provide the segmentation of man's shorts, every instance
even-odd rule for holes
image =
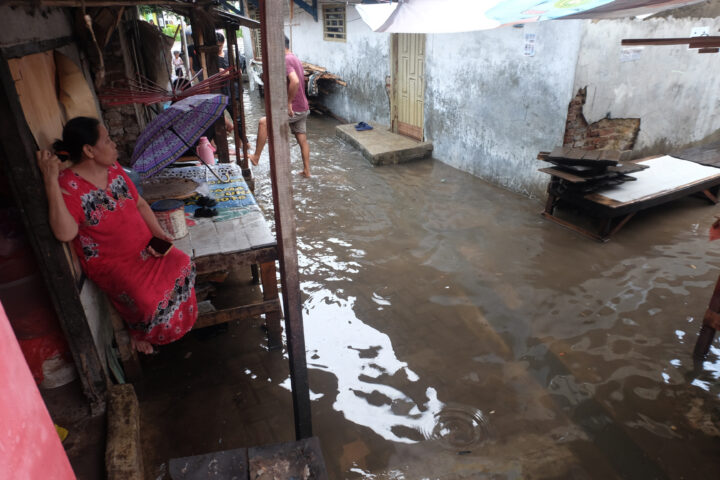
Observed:
[[[309,110],[302,112],[294,112],[293,116],[289,118],[289,122],[291,133],[296,134],[306,134],[306,120],[309,114]]]

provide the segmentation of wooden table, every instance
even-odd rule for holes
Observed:
[[[205,313],[201,312],[193,329],[202,328],[235,320],[246,319],[265,314],[269,348],[276,349],[282,347],[281,308],[278,292],[275,263],[278,258],[277,242],[264,215],[244,181],[239,167],[234,164],[221,164],[211,167],[222,178],[231,180],[231,184],[221,183],[204,167],[167,168],[153,177],[153,181],[160,181],[164,178],[180,177],[192,179],[200,184],[206,183],[218,203],[217,209],[221,214],[213,218],[195,218],[188,215],[188,235],[174,241],[175,246],[188,254],[195,263],[198,276],[235,268],[259,265],[263,296],[263,302],[238,305]],[[122,363],[128,377],[136,377],[140,370],[136,353],[131,350],[128,333],[123,333],[124,326],[121,320],[114,318],[114,325]],[[239,207],[224,209],[225,198]],[[215,221],[225,213],[234,218],[221,221]],[[228,185],[232,185],[232,194],[227,193]]]
[[[657,175],[666,163],[660,163],[666,157],[656,156],[634,160],[633,162],[656,165],[642,171],[630,174],[638,179],[636,186],[647,186],[647,192],[636,198],[629,197],[624,200],[617,192],[619,188],[601,190],[587,194],[580,194],[570,191],[566,187],[568,183],[579,183],[585,181],[581,177],[553,168],[544,168],[539,171],[549,174],[551,178],[547,190],[548,195],[542,216],[552,221],[598,241],[608,241],[616,233],[639,211],[693,194],[700,193],[713,204],[718,202],[718,191],[720,184],[720,169],[714,166],[702,165],[689,159],[683,160],[675,158],[672,164],[683,165],[677,162],[685,162],[693,174],[684,179],[671,177],[668,184],[664,185],[660,182],[651,185],[648,174]],[[561,201],[580,210],[585,215],[601,220],[599,231],[591,231],[567,220],[562,219],[555,215],[555,209]],[[619,200],[612,196],[618,195]],[[631,185],[636,182],[626,182]]]

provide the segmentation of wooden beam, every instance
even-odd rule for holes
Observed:
[[[225,254],[205,255],[195,260],[197,275],[200,275],[219,271],[229,267],[236,267],[247,266],[269,262],[273,262],[278,259],[278,254],[276,245],[237,254]]]
[[[72,36],[66,36],[57,38],[8,46],[0,48],[0,55],[7,59],[22,57],[28,55],[56,49],[71,44],[74,40]]]
[[[621,39],[621,45],[625,46],[642,45],[656,46],[663,45],[682,45],[687,44],[691,48],[710,48],[720,46],[720,36],[702,36],[698,37],[670,38],[648,39]]]
[[[296,435],[297,439],[312,437],[312,430],[309,392],[298,269],[295,218],[292,190],[292,174],[290,166],[289,133],[283,28],[283,0],[260,0],[260,9],[263,69],[265,80],[265,99],[273,199],[278,246],[290,368]]]
[[[49,227],[47,199],[39,169],[36,164],[35,153],[38,148],[25,119],[7,60],[3,58],[0,62],[0,150],[4,158],[2,164],[6,167],[4,172],[20,210],[28,236],[71,351],[80,377],[83,390],[94,414],[104,412],[108,380],[90,330],[70,266],[61,243],[56,240]]]
[[[254,304],[240,306],[216,311],[200,315],[192,329],[199,329],[232,321],[252,318],[264,314],[280,311],[280,304],[278,299],[276,299]]]

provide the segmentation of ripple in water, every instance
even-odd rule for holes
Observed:
[[[435,424],[430,431],[422,430],[421,432],[426,439],[438,441],[443,447],[450,450],[465,451],[479,445],[489,437],[489,429],[488,420],[481,411],[471,407],[460,405],[447,405],[435,414]]]

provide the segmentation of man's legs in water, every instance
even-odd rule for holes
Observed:
[[[262,117],[258,124],[258,131],[257,135],[255,151],[251,154],[248,155],[248,157],[254,166],[257,166],[259,163],[260,156],[265,145],[267,138],[267,134],[266,117]]]
[[[295,137],[299,145],[301,150],[301,154],[303,162],[303,170],[302,175],[306,177],[311,177],[310,170],[309,160],[310,150],[309,145],[306,133],[295,133]]]

